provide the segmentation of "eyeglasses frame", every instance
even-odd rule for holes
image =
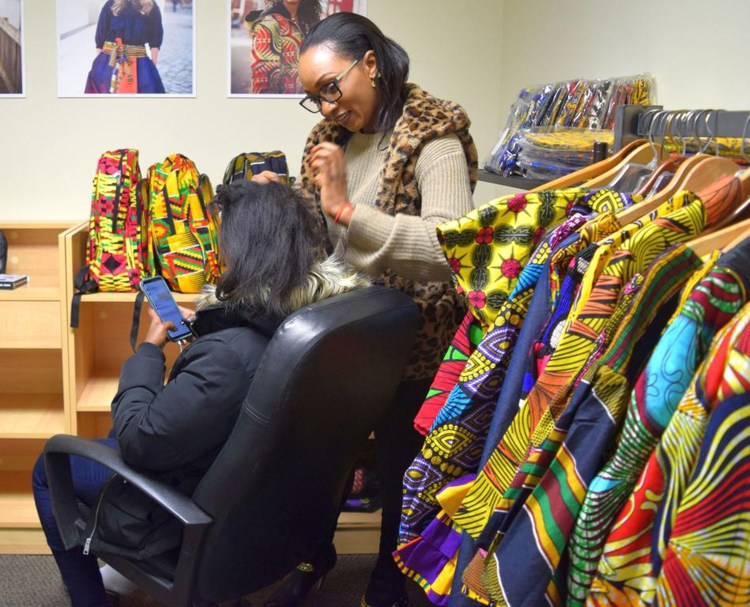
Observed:
[[[361,59],[356,59],[346,68],[334,78],[321,87],[321,89],[332,85],[339,95],[333,99],[324,97],[320,93],[316,96],[311,95],[307,95],[300,100],[299,104],[302,108],[311,113],[320,113],[322,110],[322,102],[332,103],[336,102],[344,95],[339,86],[341,81],[354,67]],[[304,104],[309,101],[311,101],[317,109],[311,109]]]

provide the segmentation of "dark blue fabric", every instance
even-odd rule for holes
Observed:
[[[99,607],[106,606],[105,592],[96,557],[92,554],[84,555],[80,547],[65,551],[53,514],[43,456],[39,456],[32,472],[32,488],[38,515],[47,540],[59,569],[63,581],[69,593],[73,607]],[[95,462],[84,458],[73,456],[70,460],[74,490],[81,502],[90,508],[94,508],[100,492],[112,475],[109,469]],[[117,449],[117,441],[113,437],[95,441]]]
[[[119,37],[125,45],[143,46],[147,44],[152,48],[160,48],[163,41],[163,28],[161,14],[158,5],[154,4],[153,8],[148,15],[141,15],[130,3],[126,4],[119,15],[112,14],[113,1],[109,0],[103,7],[100,13],[95,36],[95,43],[97,48],[101,49],[106,41],[113,42]]]
[[[93,507],[102,488],[113,473],[104,466],[90,460],[72,455],[70,462],[75,494],[89,508]],[[43,455],[39,455],[32,473],[32,488],[38,515],[49,546],[53,550],[63,551],[64,547],[53,515]],[[95,441],[114,448],[118,447],[116,438],[96,439]]]
[[[110,55],[101,52],[94,60],[86,83],[85,94],[108,94],[113,70],[109,65]],[[165,89],[158,71],[151,59],[147,57],[139,57],[137,61],[138,94],[165,94]]]
[[[593,243],[575,255],[567,270],[562,284],[560,288],[559,299],[555,309],[551,311],[551,316],[545,327],[543,335],[538,341],[533,353],[534,361],[552,355],[556,347],[550,343],[556,331],[560,331],[564,326],[573,307],[583,278],[584,273],[598,248],[597,244]],[[526,378],[526,388],[524,392],[524,397],[537,381],[536,364],[533,368],[534,379]]]

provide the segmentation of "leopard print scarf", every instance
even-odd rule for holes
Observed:
[[[462,143],[467,160],[472,191],[476,183],[478,166],[476,148],[469,132],[470,120],[460,105],[433,97],[414,84],[408,84],[408,93],[401,116],[396,123],[389,144],[387,161],[381,172],[375,206],[388,215],[400,213],[419,216],[421,209],[421,198],[415,175],[416,162],[423,146],[434,139],[454,133]],[[450,282],[415,282],[406,279],[387,269],[375,282],[400,289],[415,300],[421,312],[420,329],[404,379],[422,379],[434,376],[464,314],[464,310],[454,287]],[[321,142],[329,140],[344,146],[350,133],[331,120],[323,120],[313,128],[304,149],[300,179],[301,187],[319,200],[310,165],[311,148]]]

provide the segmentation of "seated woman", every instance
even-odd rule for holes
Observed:
[[[150,310],[151,324],[144,342],[122,366],[118,390],[112,403],[113,433],[103,443],[119,449],[126,463],[150,471],[186,494],[191,494],[230,434],[267,343],[282,320],[293,311],[316,301],[370,284],[338,259],[324,257],[320,222],[300,196],[284,185],[238,182],[228,186],[220,186],[215,200],[221,211],[220,246],[226,268],[213,294],[205,296],[198,306],[193,325],[199,337],[179,355],[165,384],[165,358],[163,351],[171,323],[164,323]],[[85,547],[65,551],[52,512],[43,458],[39,458],[33,472],[33,494],[46,538],[75,607],[99,607],[107,604],[96,557],[88,551],[105,547],[107,551],[140,558],[170,550],[178,545],[182,534],[169,515],[100,464],[81,458],[71,457],[72,474],[78,499],[98,513]]]

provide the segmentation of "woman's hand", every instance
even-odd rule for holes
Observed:
[[[155,345],[162,350],[169,340],[168,335],[168,331],[176,328],[172,321],[163,322],[153,308],[149,307],[148,311],[151,323],[144,341]],[[194,310],[180,306],[178,307],[183,318],[190,322],[195,320],[196,314]]]
[[[150,325],[145,338],[144,342],[150,343],[157,346],[158,348],[163,349],[168,340],[168,336],[167,332],[176,328],[172,321],[163,322],[153,308],[149,307],[148,312],[150,319]]]
[[[320,191],[321,204],[323,211],[338,222],[348,227],[354,208],[348,198],[347,191],[346,166],[343,150],[340,146],[330,142],[323,142],[313,147],[311,151],[311,166],[315,175],[314,180]]]
[[[251,181],[264,185],[272,182],[279,183],[281,182],[280,176],[275,172],[266,170],[252,176]]]
[[[184,319],[185,319],[189,322],[194,322],[196,318],[196,314],[195,310],[178,305],[180,312]]]

